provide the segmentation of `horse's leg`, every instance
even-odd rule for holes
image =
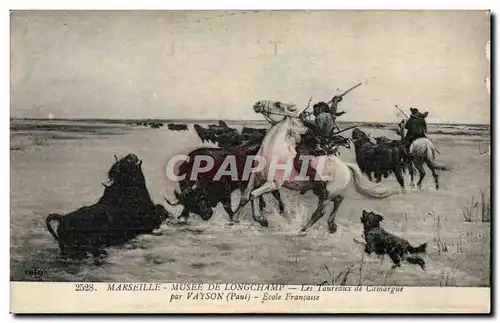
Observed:
[[[233,221],[234,213],[232,210],[232,202],[231,195],[227,196],[225,196],[222,200],[223,207],[226,212],[229,216],[229,220],[232,222]]]
[[[326,189],[323,185],[323,187],[314,189],[314,193],[318,196],[319,200],[318,201],[318,205],[307,224],[299,231],[303,233],[307,230],[313,225],[324,215],[323,211],[330,201],[326,201]]]
[[[257,202],[257,198],[261,197],[264,194],[269,193],[278,189],[276,182],[272,181],[274,182],[267,182],[260,187],[254,190],[250,193],[250,200],[252,201],[252,205],[253,215],[254,220],[261,224],[263,226],[267,227],[268,225],[267,219],[261,216],[260,211],[257,207],[256,202]]]
[[[344,196],[340,195],[338,195],[333,198],[334,206],[329,216],[328,221],[328,225],[330,233],[335,233],[337,230],[337,224],[335,223],[335,219],[339,208],[344,199]]]
[[[412,188],[415,184],[414,183],[414,168],[413,161],[409,161],[408,166],[408,170],[410,174],[411,184]]]
[[[322,218],[324,214],[323,211],[324,209],[330,201],[319,200],[318,204],[317,209],[316,209],[308,222],[300,231],[301,233],[305,232],[312,226],[321,218]]]
[[[404,192],[405,190],[404,179],[403,177],[401,168],[398,166],[393,169],[395,170],[393,170],[397,180]]]
[[[242,193],[241,196],[240,202],[237,208],[234,212],[233,220],[234,222],[238,222],[239,221],[241,212],[244,206],[246,206],[250,200],[250,194],[254,187],[255,183],[255,175],[251,172],[249,180],[245,189]]]
[[[250,200],[250,201],[252,209],[253,219],[264,227],[268,227],[268,224],[267,219],[263,218],[260,213],[260,210],[257,205],[257,200],[254,199]]]
[[[419,180],[417,184],[418,188],[421,189],[422,182],[426,174],[425,170],[422,162],[419,157],[416,161],[415,165],[418,171],[420,176]]]
[[[187,223],[187,220],[189,216],[189,212],[190,213],[188,209],[186,208],[184,208],[180,215],[179,215],[177,219],[179,221],[177,222]]]
[[[439,181],[438,175],[436,171],[429,161],[426,161],[427,166],[428,166],[431,171],[433,178],[434,178],[436,190],[440,190]]]
[[[277,191],[273,191],[272,194],[278,202],[279,204],[279,209],[280,213],[283,213],[285,210],[284,204],[281,198],[281,196],[279,190],[275,190]]]
[[[265,207],[266,209],[267,204],[262,194],[260,197],[259,195],[259,205],[260,211],[264,211]]]

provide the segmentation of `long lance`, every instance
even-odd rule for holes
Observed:
[[[400,109],[398,105],[395,105],[396,109],[397,108],[408,120],[409,118],[406,114],[402,109]]]
[[[339,95],[334,96],[329,102],[328,100],[328,104],[332,103],[335,97],[339,97],[341,98],[347,94],[361,85],[362,85],[362,82],[359,83],[352,87],[347,90],[341,94]]]

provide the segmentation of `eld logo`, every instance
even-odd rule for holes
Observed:
[[[42,268],[34,267],[32,268],[26,269],[25,272],[26,277],[29,278],[40,279],[45,274],[45,270]]]

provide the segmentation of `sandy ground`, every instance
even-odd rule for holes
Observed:
[[[481,222],[477,213],[473,222],[465,222],[462,207],[469,207],[479,200],[481,190],[490,198],[490,155],[479,153],[488,150],[489,136],[446,135],[431,135],[441,153],[437,159],[454,168],[452,172],[440,172],[441,190],[436,192],[431,174],[428,170],[422,190],[411,189],[406,193],[380,201],[367,200],[350,188],[337,216],[338,232],[332,235],[327,232],[326,217],[322,219],[304,236],[298,236],[297,231],[308,219],[316,205],[316,198],[310,191],[304,196],[286,189],[281,191],[290,221],[284,220],[277,211],[277,204],[271,196],[266,197],[269,228],[262,228],[252,220],[249,205],[243,212],[244,220],[240,225],[228,226],[226,215],[220,205],[212,220],[205,222],[193,215],[188,226],[161,226],[161,236],[142,236],[124,246],[109,248],[109,256],[100,267],[89,261],[78,263],[65,262],[59,259],[57,245],[45,228],[45,218],[50,213],[66,213],[84,205],[92,204],[101,196],[107,171],[114,161],[113,154],[120,156],[132,152],[142,158],[148,188],[155,203],[163,203],[163,195],[173,196],[174,185],[164,177],[164,168],[169,158],[178,153],[185,153],[202,144],[190,126],[190,132],[174,132],[165,128],[157,129],[116,125],[89,133],[32,130],[30,136],[26,131],[16,130],[11,135],[11,280],[27,280],[24,270],[35,266],[46,270],[42,280],[53,281],[72,281],[241,282],[301,284],[360,284],[431,286],[490,286],[490,222]],[[383,226],[389,231],[407,238],[414,246],[428,241],[428,253],[424,257],[429,267],[425,272],[416,266],[404,264],[402,268],[392,270],[390,259],[381,260],[374,256],[366,256],[352,238],[360,237],[362,229],[359,218],[363,209],[371,210],[385,215]],[[373,136],[386,135],[396,139],[395,134],[387,130],[362,128]],[[342,160],[354,162],[354,150],[344,150],[340,152]],[[165,207],[176,215],[180,214],[180,207]],[[387,185],[397,185],[393,177],[382,181]],[[234,193],[234,208],[238,202],[240,193]]]

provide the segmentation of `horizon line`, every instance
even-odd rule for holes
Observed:
[[[99,118],[95,117],[81,118],[48,118],[26,117],[10,117],[11,122],[12,120],[55,121],[119,121],[123,122],[130,121],[154,121],[173,122],[177,121],[198,122],[210,122],[222,120],[228,122],[267,122],[263,119],[238,119],[216,118]],[[363,121],[359,120],[355,121],[347,120],[337,120],[336,123],[351,123],[356,122],[360,123],[385,124],[396,124],[400,122],[380,121]],[[491,125],[491,123],[478,123],[456,122],[428,122],[428,124],[466,125]]]

